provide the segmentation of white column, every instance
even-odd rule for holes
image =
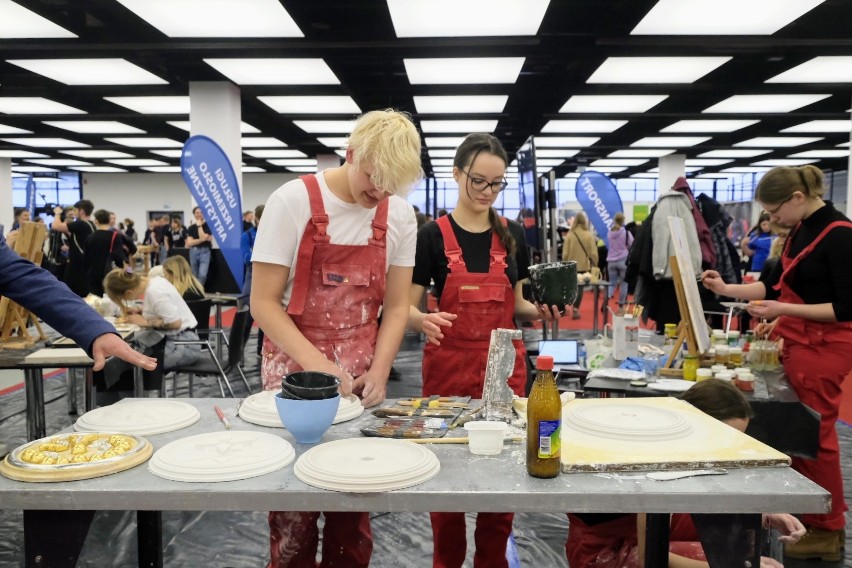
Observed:
[[[333,154],[319,154],[316,156],[317,164],[317,171],[319,172],[325,170],[323,169],[335,168],[341,165],[341,158],[337,154],[331,153]]]
[[[14,220],[14,209],[13,204],[11,158],[0,158],[0,222],[4,227],[4,235],[10,230]]]
[[[685,166],[686,154],[672,154],[659,158],[659,193],[670,190],[677,178],[685,175]]]
[[[222,147],[232,164],[238,182],[241,198],[243,185],[242,181],[241,132],[241,105],[239,88],[228,82],[189,82],[191,135],[204,135],[209,137]]]

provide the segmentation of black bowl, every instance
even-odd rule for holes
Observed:
[[[296,395],[289,391],[287,386],[282,381],[281,396],[282,398],[294,400],[304,400],[303,398]]]
[[[290,394],[298,398],[310,400],[317,400],[331,398],[337,395],[340,381],[336,376],[322,372],[306,371],[300,371],[285,376],[282,381],[282,392],[286,390]]]

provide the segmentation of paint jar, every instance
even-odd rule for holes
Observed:
[[[699,382],[713,378],[713,372],[708,368],[699,368],[696,372],[696,381]]]
[[[714,378],[726,382],[732,382],[735,374],[731,371],[722,371],[714,374]]]
[[[743,373],[736,377],[735,384],[740,390],[746,392],[754,392],[754,376],[750,373]]]
[[[683,356],[683,364],[682,368],[684,380],[695,381],[697,380],[697,372],[700,366],[699,356],[695,355],[690,355],[688,354]]]
[[[676,340],[677,335],[677,324],[673,323],[666,323],[664,326],[664,335],[666,339]]]
[[[742,373],[747,373],[751,374],[751,369],[747,367],[738,367],[734,369],[734,373],[736,377]]]
[[[727,334],[725,330],[719,329],[712,329],[712,341],[714,345],[727,345]]]
[[[729,364],[736,366],[743,365],[743,353],[741,347],[736,346],[734,347],[729,347]]]
[[[660,355],[650,350],[643,354],[643,370],[645,374],[647,382],[655,382],[659,374],[660,360]]]
[[[727,369],[726,365],[716,364],[715,364],[710,367],[711,370],[714,374],[719,372],[726,371]]]
[[[729,362],[729,349],[727,345],[717,344],[715,350],[715,363],[722,365],[727,365]]]
[[[740,343],[741,335],[740,331],[735,330],[727,331],[727,342],[730,347],[740,347],[741,345]]]

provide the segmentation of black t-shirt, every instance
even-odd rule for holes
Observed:
[[[171,228],[167,234],[168,239],[170,248],[172,247],[179,248],[184,248],[186,245],[186,239],[188,232],[186,228],[181,227],[177,230]]]
[[[199,239],[199,227],[197,224],[193,224],[188,227],[187,232],[188,236],[194,239]],[[202,243],[193,246],[199,248],[212,248],[212,243],[209,241],[205,241]],[[205,233],[209,235],[212,234],[207,223],[206,222],[202,224],[202,228]]]
[[[84,266],[84,254],[86,238],[96,231],[96,227],[92,221],[76,220],[66,224],[70,234],[69,259],[71,263],[80,266]]]
[[[434,279],[436,295],[440,298],[449,270],[444,245],[443,237],[436,222],[432,221],[422,226],[418,232],[413,283],[427,288]],[[479,233],[471,233],[458,226],[450,215],[450,222],[462,251],[462,257],[469,272],[486,273],[489,267],[492,230]],[[529,255],[522,227],[517,222],[509,221],[508,228],[516,244],[515,254],[506,258],[507,267],[505,271],[513,288],[518,281],[529,277]]]
[[[791,288],[807,304],[832,303],[836,318],[841,322],[852,321],[852,300],[849,295],[852,288],[852,265],[845,256],[852,250],[852,228],[838,227],[830,231],[808,256],[803,259],[797,266],[791,282]],[[835,209],[829,201],[826,205],[813,213],[791,232],[788,257],[793,258],[806,247],[831,223],[837,221],[850,221],[847,217]],[[780,293],[771,288],[780,280],[783,269],[780,261],[767,277],[761,279],[767,289],[767,299],[776,300]]]

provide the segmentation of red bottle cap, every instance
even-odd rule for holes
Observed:
[[[553,356],[547,355],[539,355],[536,360],[536,368],[540,370],[552,370],[554,362]]]

